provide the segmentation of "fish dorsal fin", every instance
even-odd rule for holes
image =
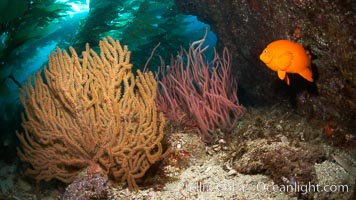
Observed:
[[[311,69],[309,68],[311,67],[306,67],[308,68],[304,68],[306,69],[297,73],[300,75],[305,79],[311,82],[313,82],[312,73]]]
[[[281,70],[285,70],[291,65],[292,57],[293,59],[293,54],[289,51],[288,51],[284,53],[278,57],[278,66]]]

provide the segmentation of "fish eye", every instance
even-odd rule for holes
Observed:
[[[266,48],[263,52],[263,53],[267,53],[267,49]]]

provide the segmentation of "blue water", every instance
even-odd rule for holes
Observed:
[[[68,9],[63,17],[54,20],[47,26],[38,28],[43,28],[44,32],[41,37],[27,41],[13,50],[9,56],[11,59],[2,58],[0,53],[1,68],[0,69],[0,79],[2,83],[0,86],[0,112],[4,113],[7,106],[14,103],[19,104],[18,93],[18,84],[6,77],[12,76],[21,84],[25,84],[29,75],[32,75],[46,64],[51,51],[55,50],[56,45],[65,50],[74,43],[81,26],[84,24],[89,12],[89,0],[59,0],[68,5]],[[184,20],[174,22],[173,26],[182,27],[179,31],[165,30],[165,38],[173,38],[174,40],[167,41],[168,45],[175,46],[177,50],[182,46],[186,47],[193,42],[200,39],[204,36],[207,27],[209,31],[204,44],[210,47],[206,52],[207,58],[211,58],[213,54],[213,48],[217,42],[217,38],[208,25],[199,21],[195,16],[179,14],[176,17]],[[128,3],[118,11],[117,18],[110,23],[116,23],[117,28],[105,32],[99,35],[112,35],[115,39],[122,39],[115,36],[125,33],[125,28],[129,27],[136,17],[140,17],[140,8],[142,1],[126,1]],[[173,5],[173,0],[166,0],[167,6],[157,3],[157,7],[149,8],[148,15],[151,15],[158,22],[162,21],[166,17],[171,19],[175,19],[174,15],[168,16],[164,13],[169,13],[170,5]],[[8,38],[8,31],[0,33],[0,49],[5,45]],[[137,36],[145,39],[147,43],[151,39],[146,35],[151,35],[147,31],[145,35]],[[149,50],[144,46],[140,48],[148,54],[154,47],[153,43]],[[137,56],[143,56],[137,60],[146,60],[148,56],[138,52]],[[133,46],[128,45],[133,54],[135,53],[135,44],[130,43]],[[162,29],[159,24],[152,24],[153,27]],[[164,52],[172,55],[177,53],[176,50],[171,52]],[[139,45],[139,39],[132,40]],[[29,9],[32,9],[33,5],[30,1]],[[160,48],[165,49],[164,43]],[[97,1],[96,4],[100,3],[105,1]],[[25,18],[22,23],[26,23]],[[89,44],[93,46],[98,44]]]

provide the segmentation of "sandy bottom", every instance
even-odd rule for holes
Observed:
[[[125,184],[111,183],[107,199],[222,199],[339,199],[355,199],[355,186],[356,152],[352,142],[345,147],[339,143],[335,144],[336,136],[325,135],[325,126],[328,122],[317,120],[300,118],[297,113],[292,113],[288,110],[277,110],[271,108],[267,109],[259,109],[247,110],[246,114],[232,133],[228,134],[218,131],[216,140],[213,144],[207,145],[201,141],[196,133],[170,128],[165,129],[169,133],[167,141],[172,146],[172,154],[156,166],[159,172],[151,173],[149,181],[139,183],[141,190],[135,193],[129,192]],[[53,182],[43,184],[37,189],[28,178],[24,178],[17,170],[18,163],[7,164],[1,163],[0,178],[0,199],[63,199],[66,185]],[[284,165],[291,165],[291,171],[296,175],[285,173]],[[346,130],[337,134],[349,134]],[[299,177],[303,178],[304,182],[299,182]],[[267,162],[269,158],[273,162]],[[305,167],[309,171],[303,171]]]

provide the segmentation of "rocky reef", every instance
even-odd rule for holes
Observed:
[[[176,4],[181,11],[187,14],[197,15],[200,20],[211,25],[212,30],[217,34],[219,47],[227,46],[233,54],[234,70],[239,82],[239,97],[244,105],[270,105],[283,102],[294,106],[297,112],[307,117],[320,119],[327,122],[331,121],[349,132],[355,132],[356,126],[353,122],[356,118],[356,70],[355,66],[356,60],[355,19],[356,3],[350,0],[346,1],[337,0],[333,1],[288,0],[268,1],[245,0],[237,1],[229,0],[223,4],[218,0],[190,0],[175,0]],[[291,77],[291,86],[287,86],[284,82],[280,81],[275,73],[266,68],[258,58],[260,53],[267,44],[278,39],[288,39],[302,44],[311,53],[313,74],[315,81],[312,85],[297,75]]]

